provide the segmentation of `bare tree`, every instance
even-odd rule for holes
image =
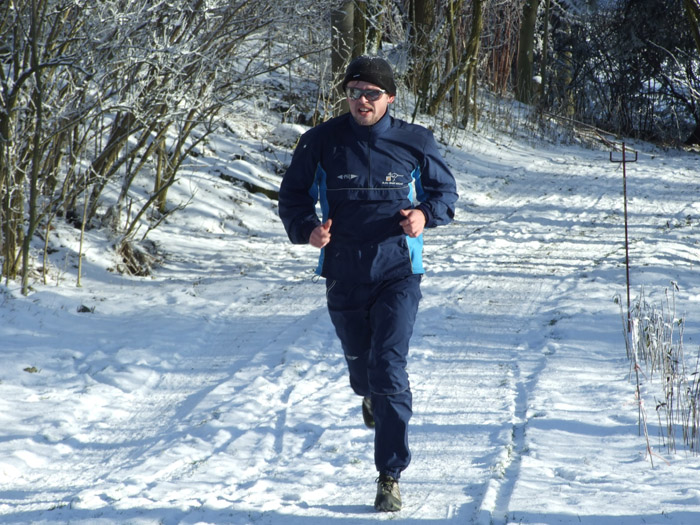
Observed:
[[[520,32],[519,47],[517,65],[516,97],[520,102],[531,103],[533,98],[532,83],[533,79],[534,47],[536,29],[537,17],[540,0],[525,0],[523,8],[523,14]]]
[[[332,81],[334,88],[331,90],[338,102],[335,112],[336,115],[347,112],[349,109],[347,102],[344,97],[340,85],[340,81],[343,77],[344,72],[353,55],[353,51],[355,36],[355,30],[354,21],[355,9],[353,0],[344,0],[340,5],[331,10],[332,45],[331,46],[331,67]]]
[[[184,161],[218,126],[217,114],[238,99],[250,96],[262,74],[284,67],[296,58],[294,53],[282,55],[276,42],[304,29],[287,22],[292,18],[310,21],[314,12],[312,0],[291,3],[268,0],[156,0],[85,2],[81,0],[33,0],[29,2],[4,2],[0,7],[0,175],[0,205],[2,273],[7,279],[16,277],[21,260],[26,277],[30,240],[42,220],[47,223],[56,213],[79,223],[108,224],[117,236],[117,248],[129,239],[148,210],[157,216],[167,212],[167,189],[173,184]],[[131,187],[138,174],[153,173],[153,163],[161,168],[149,194]],[[112,183],[122,188],[117,199],[107,207],[102,201],[103,189]],[[125,213],[125,202],[135,203]]]
[[[502,96],[512,92],[512,84],[511,77],[518,46],[518,33],[522,14],[519,2],[508,0],[504,1],[490,2],[486,5],[484,16],[484,28],[482,32],[482,47],[485,58],[483,69],[479,71],[486,86],[496,94]]]
[[[38,37],[39,31],[38,0],[31,0],[31,13],[29,43],[30,47],[30,65],[34,78],[34,85],[31,98],[35,117],[34,130],[31,147],[32,151],[31,168],[29,182],[29,216],[27,222],[27,229],[22,248],[22,294],[28,294],[29,256],[30,241],[33,236],[36,226],[38,181],[40,169],[41,155],[40,151],[43,127],[43,87],[42,72],[40,67]]]
[[[436,0],[410,0],[409,4],[410,24],[413,39],[411,48],[412,68],[412,76],[410,82],[418,96],[416,111],[420,108],[427,109],[430,92],[430,86],[437,62],[437,54],[434,47],[437,42],[436,28],[437,12]]]
[[[700,0],[684,0],[684,5],[688,21],[691,34],[695,43],[696,50],[700,56]],[[694,115],[696,120],[696,124],[694,129],[690,135],[684,142],[689,145],[700,144],[700,110],[697,109],[698,104],[700,104],[700,94],[695,91],[693,99],[695,103],[695,108]]]
[[[482,36],[484,0],[473,0],[472,5],[470,32],[463,50],[459,55],[456,36],[452,37],[454,41],[452,48],[454,65],[448,74],[442,79],[429,107],[429,114],[436,115],[440,104],[450,89],[454,90],[453,96],[456,98],[460,80],[464,77],[465,83],[465,92],[468,98],[475,92],[478,60],[480,49],[480,41]],[[468,120],[469,109],[468,104],[461,120],[465,125]],[[452,27],[456,24],[457,19],[453,14],[452,21]],[[450,33],[455,34],[454,26]]]
[[[27,247],[42,212],[38,192],[45,193],[47,185],[56,183],[56,156],[49,157],[47,152],[54,151],[56,137],[63,133],[79,111],[74,105],[72,74],[79,69],[70,67],[77,61],[68,50],[70,39],[74,38],[80,27],[80,21],[71,19],[74,9],[70,6],[49,6],[47,2],[36,0],[20,7],[6,2],[0,11],[0,57],[3,65],[0,69],[0,206],[2,273],[7,279],[18,276],[20,259],[27,270]],[[65,78],[59,79],[57,72],[63,68],[71,73]],[[28,222],[24,222],[28,196],[30,209]],[[27,195],[26,183],[31,187]],[[44,112],[45,107],[51,110]]]

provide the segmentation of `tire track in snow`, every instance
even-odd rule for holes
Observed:
[[[579,273],[581,261],[572,261],[571,246],[561,240],[570,237],[571,228],[567,227],[550,242],[533,244],[530,253],[521,253],[510,278],[517,280],[521,291],[532,299],[525,308],[520,327],[512,333],[512,341],[509,382],[512,398],[512,408],[510,426],[503,429],[503,446],[492,467],[493,474],[486,484],[481,502],[474,516],[474,522],[480,525],[504,523],[509,500],[519,475],[522,454],[526,452],[528,421],[533,416],[529,413],[530,399],[550,358],[555,350],[548,342],[559,312],[550,309],[553,297],[562,297],[568,293],[569,284],[562,282],[562,276],[569,272]],[[509,306],[514,312],[519,309],[520,301],[513,301]],[[503,303],[508,305],[508,298]]]
[[[568,197],[565,193],[558,196],[550,194],[544,200],[551,200],[556,212],[545,236],[540,233],[532,237],[543,236],[540,246],[533,244],[530,253],[523,253],[515,266],[520,280],[551,279],[531,308],[532,323],[513,355],[512,368],[514,372],[512,381],[514,396],[511,439],[500,455],[496,474],[487,482],[482,501],[473,519],[479,525],[505,523],[510,499],[520,472],[521,459],[527,448],[527,432],[529,419],[538,415],[530,413],[530,400],[551,357],[555,354],[556,344],[550,343],[554,326],[565,312],[551,310],[551,304],[561,305],[577,289],[576,280],[584,278],[595,267],[609,263],[607,259],[619,251],[619,239],[610,237],[605,219],[610,214],[610,200],[601,198],[595,193],[585,196],[577,195],[577,202],[588,201],[584,209],[567,205]],[[531,218],[537,218],[537,204],[531,211]],[[532,225],[547,223],[544,221],[532,221]],[[597,248],[591,249],[590,244],[595,244]]]
[[[455,449],[451,466],[447,460],[445,479],[465,486],[467,497],[455,495],[463,507],[447,511],[479,524],[501,523],[508,508],[509,500],[519,474],[521,456],[526,449],[530,398],[556,346],[549,343],[555,325],[562,313],[552,308],[559,298],[566,297],[575,287],[571,280],[602,264],[610,264],[609,257],[619,255],[619,242],[609,234],[610,199],[600,197],[600,188],[586,196],[572,196],[565,179],[573,174],[516,172],[497,185],[491,180],[473,185],[483,193],[473,197],[473,188],[466,191],[458,215],[461,222],[427,234],[436,238],[426,240],[428,265],[436,271],[424,282],[427,308],[441,309],[441,319],[461,319],[431,341],[428,337],[419,338],[415,346],[448,344],[456,348],[446,367],[427,358],[424,368],[429,382],[426,405],[420,409],[428,413],[445,400],[440,391],[446,387],[454,389],[457,396],[469,396],[469,390],[449,377],[458,375],[452,368],[473,367],[478,370],[461,374],[477,387],[473,389],[487,396],[488,410],[472,401],[463,404],[463,411],[482,410],[474,419],[455,410],[453,415],[465,421],[463,438],[467,443],[471,432],[487,442],[480,447],[473,443]],[[477,204],[485,201],[498,201],[499,206],[488,205],[489,215],[483,217]],[[489,434],[479,427],[479,417],[493,427]],[[455,463],[469,475],[456,477],[453,472]],[[471,459],[467,453],[483,450],[483,456]],[[467,283],[456,284],[455,277],[467,275]],[[503,372],[500,378],[490,372],[497,367]],[[485,199],[483,191],[487,185],[489,197]],[[538,183],[531,182],[530,177],[538,177]]]
[[[544,298],[550,295],[556,283],[539,275],[523,279],[497,261],[486,264],[478,260],[478,250],[485,236],[491,236],[514,215],[514,211],[482,228],[464,233],[459,224],[429,234],[441,238],[427,241],[437,245],[452,244],[455,249],[435,251],[428,265],[439,269],[427,276],[424,282],[424,298],[412,347],[412,361],[409,365],[414,386],[415,416],[412,431],[414,462],[404,477],[417,480],[419,493],[410,497],[421,502],[417,508],[408,507],[405,513],[417,519],[440,518],[464,522],[471,519],[483,506],[489,480],[507,468],[511,451],[518,446],[513,440],[513,428],[525,409],[526,388],[518,360],[528,351],[525,344],[533,331],[540,331],[539,314]],[[536,367],[529,362],[521,365],[536,375]],[[455,280],[457,276],[467,276],[464,281]]]

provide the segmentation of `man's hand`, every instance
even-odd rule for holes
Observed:
[[[315,247],[320,249],[326,246],[330,241],[331,237],[330,228],[332,223],[332,219],[328,219],[325,223],[318,226],[313,230],[310,236],[309,240],[309,244]]]
[[[413,238],[418,237],[423,232],[426,222],[425,214],[420,209],[408,209],[404,210],[400,210],[401,215],[406,218],[399,223],[406,235]]]

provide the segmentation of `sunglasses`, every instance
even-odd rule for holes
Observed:
[[[352,87],[348,87],[346,90],[347,97],[353,100],[359,100],[363,96],[369,101],[373,102],[378,100],[387,91],[380,89],[361,89]]]

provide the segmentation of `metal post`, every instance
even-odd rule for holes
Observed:
[[[620,159],[613,158],[614,152],[610,152],[610,162],[622,163],[623,173],[623,188],[624,210],[625,247],[626,281],[627,305],[627,326],[628,334],[631,330],[631,315],[630,292],[630,275],[629,252],[628,218],[627,197],[626,163],[631,162],[636,162],[638,158],[638,154],[635,150],[633,160],[627,158],[626,146],[624,142],[622,144],[622,155]]]

